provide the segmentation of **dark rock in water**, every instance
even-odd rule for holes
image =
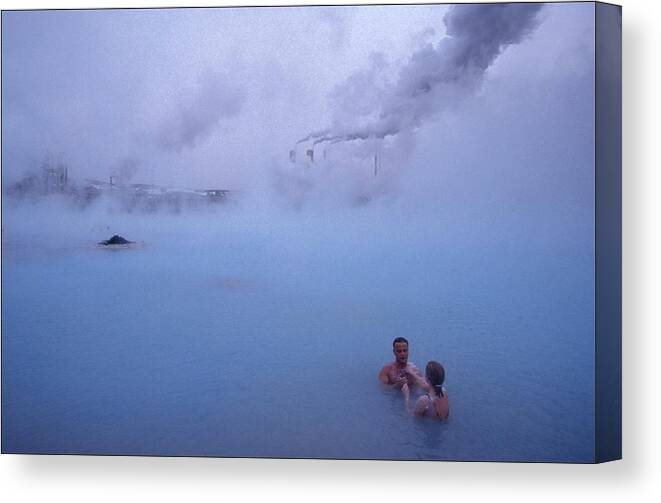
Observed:
[[[133,242],[128,240],[118,235],[113,235],[110,239],[102,241],[98,244],[105,245],[118,245],[129,244]]]

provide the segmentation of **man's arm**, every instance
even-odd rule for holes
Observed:
[[[381,383],[385,385],[390,385],[390,380],[389,375],[390,365],[385,365],[381,370],[379,373],[378,378]]]
[[[395,382],[391,382],[390,372],[391,368],[391,364],[384,366],[381,370],[378,377],[380,382],[385,386],[391,388],[395,388],[399,389],[407,382],[406,378],[401,377],[395,379]]]
[[[415,364],[409,362],[407,365],[407,371],[412,374],[424,380],[424,376]]]
[[[409,387],[407,383],[405,383],[401,388],[404,395],[405,401],[405,410],[409,411],[410,405],[410,392]]]
[[[410,366],[408,370],[408,374],[413,378],[413,382],[409,383],[410,386],[414,386],[416,385],[427,391],[429,390],[429,385],[424,377],[420,371],[414,364],[410,364]]]

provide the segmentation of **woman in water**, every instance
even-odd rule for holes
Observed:
[[[439,363],[435,361],[430,361],[426,366],[425,373],[426,381],[419,384],[427,390],[427,394],[418,398],[414,408],[414,414],[423,417],[429,417],[444,420],[448,418],[449,414],[449,402],[446,390],[442,387],[445,376],[445,372],[443,366]]]

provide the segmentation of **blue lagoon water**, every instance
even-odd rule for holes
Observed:
[[[593,360],[593,244],[589,227],[559,225],[492,213],[470,221],[401,211],[367,208],[315,212],[230,210],[172,215],[86,214],[68,210],[5,209],[3,227],[2,295],[2,443],[4,452],[463,460],[592,461],[594,418]],[[381,365],[391,360],[391,340],[400,335],[411,341],[410,360],[422,368],[430,358],[444,363],[451,408],[450,419],[444,424],[415,419],[405,411],[399,394],[381,389],[376,378]],[[94,246],[116,232],[141,243],[131,249],[112,251]]]

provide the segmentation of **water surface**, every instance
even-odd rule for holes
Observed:
[[[593,455],[593,246],[589,231],[579,223],[541,226],[537,220],[490,214],[467,225],[447,217],[394,211],[386,217],[370,208],[311,213],[229,210],[216,213],[149,216],[37,212],[29,222],[17,209],[5,211],[2,272],[2,443],[4,452],[408,459],[590,461]],[[381,366],[391,359],[391,339],[401,335],[411,340],[411,360],[422,368],[429,358],[444,363],[451,408],[450,419],[444,424],[415,419],[406,413],[399,395],[380,389],[376,376]],[[94,243],[117,232],[143,243],[131,249],[113,251],[97,248]]]

